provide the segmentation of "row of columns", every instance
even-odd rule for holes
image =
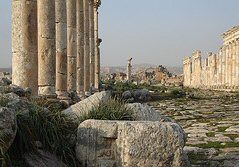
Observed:
[[[69,92],[76,92],[80,95],[88,95],[93,87],[99,90],[100,70],[100,55],[99,46],[101,41],[98,36],[98,8],[101,4],[100,0],[12,0],[12,47],[13,57],[12,61],[13,77],[13,84],[26,88],[28,87],[32,89],[34,95],[57,96],[60,98],[67,98]]]
[[[235,39],[223,45],[218,54],[209,53],[209,56],[202,63],[201,52],[196,52],[199,54],[196,58],[193,56],[185,59],[183,68],[184,72],[184,86],[196,88],[220,89],[239,89],[239,38],[235,38]]]

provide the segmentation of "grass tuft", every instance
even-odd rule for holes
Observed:
[[[70,166],[76,166],[75,151],[74,149],[75,145],[76,134],[78,125],[74,122],[77,122],[68,117],[64,114],[57,110],[47,110],[43,107],[31,103],[28,108],[29,109],[29,113],[17,112],[17,119],[18,129],[16,137],[14,142],[9,151],[9,155],[13,157],[19,157],[19,155],[23,155],[26,153],[36,153],[38,148],[37,142],[42,144],[42,149],[50,152],[58,156],[65,163]]]
[[[106,103],[102,103],[98,106],[94,107],[89,113],[79,118],[82,123],[84,120],[90,119],[107,120],[134,120],[133,112],[131,108],[127,107],[123,101],[118,99],[110,98]]]

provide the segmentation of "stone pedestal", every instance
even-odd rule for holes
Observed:
[[[66,1],[68,2],[69,0],[55,0],[56,8],[56,92],[59,98],[63,99],[68,98],[67,89],[67,31],[66,12]]]
[[[56,54],[55,33],[55,1],[53,0],[38,0],[38,54],[38,75],[39,93],[40,95],[49,96],[56,96],[55,92],[56,60]]]
[[[33,95],[37,95],[38,87],[38,75],[37,42],[37,0],[12,0],[12,55],[13,53],[12,62],[12,72],[13,84],[17,85],[24,88],[31,88]]]
[[[66,5],[67,3],[67,56],[68,68],[67,66],[68,71],[67,80],[68,84],[67,88],[68,92],[75,92],[76,90],[76,66],[77,46],[76,21],[76,0],[67,0]]]
[[[90,41],[89,37],[90,29],[89,24],[90,26],[89,17],[89,0],[83,0],[84,4],[84,91],[86,95],[89,95],[90,85]]]
[[[77,0],[77,36],[77,72],[77,86],[76,84],[77,93],[78,95],[83,96],[84,94],[84,5],[83,0]]]

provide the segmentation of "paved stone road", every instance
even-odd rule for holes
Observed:
[[[204,91],[202,96],[202,92],[200,92],[200,97],[165,100],[158,101],[149,103],[152,107],[158,111],[163,115],[170,117],[177,121],[184,129],[187,135],[187,143],[185,149],[186,153],[187,152],[191,162],[195,167],[207,166],[212,167],[239,167],[239,97],[237,93],[215,92],[208,92]]]

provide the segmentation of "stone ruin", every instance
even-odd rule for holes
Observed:
[[[60,98],[67,98],[69,92],[75,92],[79,95],[89,94],[90,89],[94,88],[99,91],[100,69],[100,54],[99,47],[101,41],[98,36],[98,9],[101,3],[100,0],[19,0],[12,0],[12,52],[13,56],[12,63],[12,68],[13,84],[25,88],[31,88],[34,95],[42,95],[55,98],[56,94]]]
[[[222,47],[220,49],[218,54],[211,53],[210,52],[207,59],[203,60],[202,59],[201,51],[195,51],[192,56],[185,59],[183,63],[184,79],[184,86],[188,87],[197,88],[211,89],[216,90],[239,90],[239,26],[236,26],[223,34],[223,38],[224,42]]]
[[[100,50],[99,48],[101,41],[98,36],[98,9],[101,3],[101,0],[12,0],[12,52],[13,56],[12,65],[12,89],[17,89],[21,87],[21,91],[25,93],[25,89],[31,88],[33,94],[48,97],[57,97],[64,100],[68,99],[69,93],[76,92],[80,96],[90,95],[92,87],[99,91],[100,71]],[[89,167],[98,165],[111,167],[120,166],[125,167],[129,166],[156,167],[162,166],[182,167],[188,165],[187,158],[183,153],[183,149],[185,142],[185,135],[181,126],[162,117],[152,109],[150,107],[137,104],[138,107],[133,107],[137,116],[135,121],[108,121],[88,120],[79,125],[77,134],[76,155],[79,162]],[[61,112],[73,117],[77,113],[81,116],[89,111],[109,96],[107,92],[99,92]],[[16,116],[9,108],[0,107],[0,120],[3,130],[11,129],[15,127],[7,148],[11,145],[17,131]],[[50,159],[44,158],[44,166],[64,166]],[[131,75],[132,69],[131,60],[129,58],[127,78],[131,81]],[[34,157],[31,161],[35,162],[33,166],[38,166],[37,158]],[[21,103],[21,96],[15,96]],[[15,95],[13,90],[9,95]],[[6,81],[2,80],[4,85]]]

